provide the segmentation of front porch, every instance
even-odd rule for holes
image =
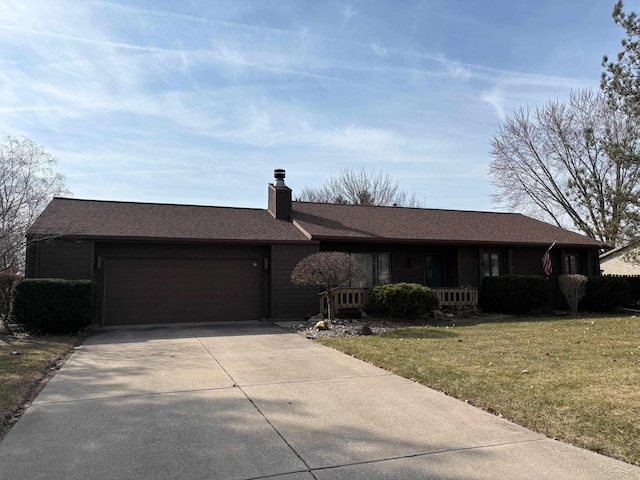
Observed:
[[[478,288],[474,287],[458,287],[452,288],[448,287],[446,288],[431,288],[435,292],[438,298],[440,307],[478,306]],[[361,313],[368,299],[368,293],[370,289],[366,288],[348,287],[341,287],[331,290],[335,306],[337,313],[341,310],[359,310]],[[328,313],[327,302],[323,292],[319,294],[320,298],[320,312],[325,315]]]

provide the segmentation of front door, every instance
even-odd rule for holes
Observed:
[[[426,285],[432,288],[445,287],[444,270],[444,261],[442,255],[425,255],[425,267]]]

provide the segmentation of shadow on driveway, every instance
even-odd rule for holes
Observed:
[[[189,478],[235,479],[372,479],[427,478],[447,480],[545,478],[592,478],[616,468],[640,478],[640,469],[592,453],[555,442],[444,395],[269,324],[166,326],[103,329],[88,338],[41,394],[0,445],[0,479],[158,479]]]

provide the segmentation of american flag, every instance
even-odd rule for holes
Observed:
[[[552,269],[552,264],[550,254],[550,250],[552,249],[556,242],[554,242],[549,248],[543,256],[542,259],[542,263],[544,272],[547,277],[551,276],[553,270]]]

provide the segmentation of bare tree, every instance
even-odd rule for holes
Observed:
[[[331,293],[335,288],[343,284],[357,280],[364,277],[365,273],[363,268],[353,257],[346,253],[338,252],[321,252],[311,255],[305,258],[298,263],[291,274],[291,280],[294,285],[299,286],[314,286],[322,289],[327,301],[329,318],[331,321],[335,316],[335,307]]]
[[[27,137],[18,138],[6,135],[0,145],[0,271],[13,270],[21,271],[24,265],[26,241],[26,231],[48,203],[54,195],[67,193],[62,176],[54,171],[56,159]]]
[[[5,273],[7,278],[11,278],[18,272],[23,271],[26,247],[26,232],[54,195],[67,193],[62,176],[54,171],[56,159],[27,137],[5,136],[0,144],[0,273]],[[8,311],[3,311],[0,320],[0,331],[10,333],[6,321]],[[7,282],[3,282],[5,301],[11,290]]]
[[[551,101],[541,108],[519,110],[506,119],[491,141],[490,177],[498,191],[492,198],[498,207],[523,211],[561,226],[576,229],[613,247],[628,240],[638,222],[640,191],[640,163],[632,161],[638,151],[640,130],[634,118],[612,107],[603,94],[585,90],[571,93],[568,103]]]
[[[296,200],[311,202],[361,205],[419,207],[423,206],[421,202],[416,199],[414,194],[410,196],[401,191],[397,181],[395,181],[386,173],[374,170],[345,168],[337,176],[331,175],[327,181],[320,187],[304,187]]]

